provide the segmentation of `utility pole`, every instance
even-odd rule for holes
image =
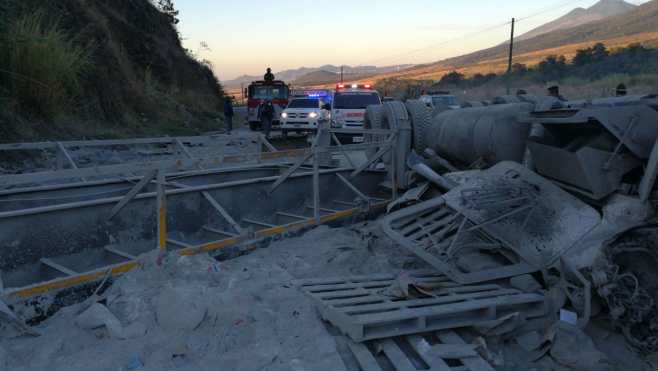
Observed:
[[[343,78],[344,66],[341,65],[340,72],[340,83],[343,83]]]
[[[508,66],[507,75],[507,95],[511,95],[511,78],[512,70],[513,52],[514,42],[515,22],[515,18],[512,18],[511,27],[511,32],[509,52]]]
[[[241,97],[242,97],[241,101],[244,106],[245,99],[245,96],[244,83],[241,83]]]

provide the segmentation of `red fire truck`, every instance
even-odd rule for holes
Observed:
[[[268,100],[271,100],[275,108],[275,113],[273,121],[273,126],[280,125],[280,114],[286,107],[288,103],[290,95],[290,87],[282,81],[276,80],[272,81],[257,81],[253,82],[245,89],[248,99],[247,103],[248,111],[248,121],[251,130],[258,130],[262,127],[259,117],[259,112],[260,106]]]

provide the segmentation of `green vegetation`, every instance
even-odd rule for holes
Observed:
[[[523,64],[513,64],[511,75],[478,74],[468,77],[457,71],[453,71],[443,76],[439,81],[393,80],[383,80],[377,86],[380,90],[402,98],[418,97],[424,91],[435,89],[450,90],[471,90],[481,88],[487,89],[497,86],[505,86],[509,82],[511,86],[519,88],[556,83],[569,86],[588,86],[595,92],[606,91],[605,86],[613,88],[621,83],[631,86],[643,85],[655,86],[658,79],[658,50],[647,48],[638,44],[634,44],[627,47],[610,50],[601,42],[589,48],[578,50],[574,58],[569,62],[563,55],[552,55],[547,57],[534,67],[529,67]]]
[[[62,30],[57,21],[47,23],[42,12],[22,15],[6,26],[0,42],[2,56],[0,60],[3,85],[7,87],[7,93],[23,111],[28,111],[50,119],[56,118],[67,110],[82,91],[81,80],[90,67],[89,47],[84,47],[75,43],[73,39]]]
[[[221,127],[223,90],[208,64],[198,60],[184,49],[176,27],[178,13],[172,0],[69,0],[61,2],[37,0],[1,0],[0,5],[0,141],[32,141],[86,137],[101,138],[131,136],[190,135],[216,130]]]

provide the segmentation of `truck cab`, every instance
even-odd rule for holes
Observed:
[[[256,130],[260,129],[261,125],[259,114],[260,107],[269,100],[273,103],[275,110],[273,126],[280,125],[279,119],[282,112],[288,104],[290,93],[290,88],[283,81],[275,80],[273,81],[256,81],[251,83],[245,90],[248,98],[247,103],[248,107],[247,116],[248,123],[251,130]]]

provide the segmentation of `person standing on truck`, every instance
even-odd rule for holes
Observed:
[[[264,81],[271,83],[272,82],[275,80],[275,77],[271,70],[271,68],[267,68],[266,73],[264,76]]]
[[[270,139],[270,135],[272,123],[274,117],[275,109],[273,105],[271,100],[267,100],[260,108],[260,118],[262,129],[267,139]]]
[[[224,113],[226,129],[227,134],[231,134],[233,127],[234,107],[233,109],[232,98],[234,97],[227,96],[224,100]]]

